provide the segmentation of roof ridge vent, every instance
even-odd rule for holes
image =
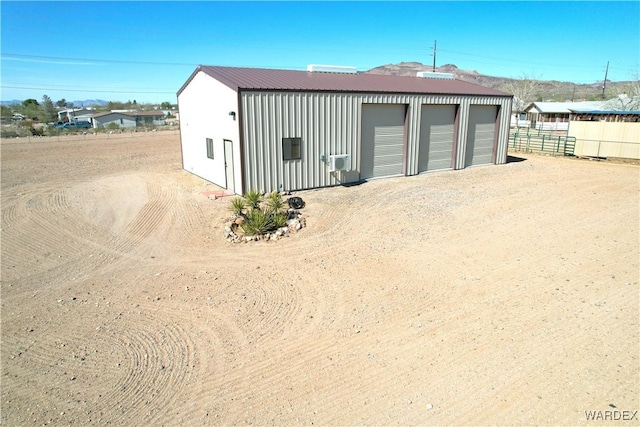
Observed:
[[[310,72],[336,73],[357,74],[357,67],[349,66],[331,65],[309,64],[307,67],[307,71]]]
[[[453,74],[451,73],[436,72],[424,71],[419,71],[421,72],[417,72],[416,76],[422,78],[441,79],[454,80],[455,78]]]

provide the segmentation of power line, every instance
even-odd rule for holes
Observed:
[[[113,90],[95,90],[90,88],[82,89],[53,88],[17,86],[0,85],[0,88],[5,89],[17,89],[34,90],[53,91],[76,92],[88,92],[105,93],[128,94],[171,94],[175,95],[178,91],[153,91],[123,90],[119,91]]]
[[[131,61],[107,59],[97,59],[79,58],[61,57],[20,54],[2,52],[2,59],[11,59],[39,61],[78,61],[82,63],[88,63],[84,65],[92,65],[91,62],[98,63],[130,64],[147,65],[159,65],[182,66],[188,66],[195,67],[199,64],[187,63],[155,62],[137,61]]]

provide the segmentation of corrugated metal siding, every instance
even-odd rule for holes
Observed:
[[[510,128],[510,120],[512,109],[512,99],[506,99],[503,103],[499,105],[498,132],[495,157],[495,164],[507,164],[507,159],[508,143]]]
[[[454,163],[454,169],[464,168],[466,134],[470,105],[498,105],[501,114],[497,148],[496,163],[505,163],[508,138],[511,98],[487,96],[379,94],[304,92],[241,91],[241,100],[243,135],[242,148],[245,158],[245,190],[254,189],[264,191],[281,190],[297,190],[328,186],[360,180],[357,172],[342,174],[329,173],[326,161],[321,160],[320,155],[350,154],[351,171],[361,171],[360,148],[362,113],[362,104],[408,104],[406,135],[406,175],[418,174],[418,162],[421,110],[422,104],[447,104],[458,105],[457,151]],[[293,161],[282,161],[282,137],[302,137],[302,159]]]

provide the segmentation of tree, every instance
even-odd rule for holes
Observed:
[[[623,92],[613,99],[608,101],[604,106],[608,109],[620,111],[625,111],[640,110],[640,72],[636,71],[632,76],[632,80],[623,87]]]
[[[161,109],[166,110],[170,110],[172,108],[172,104],[169,102],[162,102],[160,106]]]
[[[23,101],[23,107],[28,108],[34,106],[39,106],[39,103],[34,99],[27,99]]]
[[[67,104],[67,102],[65,98],[62,98],[56,102],[56,106],[60,108],[65,108]]]
[[[3,119],[7,119],[10,120],[13,114],[12,110],[10,107],[2,105],[1,107],[0,105],[0,115]]]
[[[519,113],[524,112],[524,110],[529,103],[533,102],[534,99],[538,99],[541,88],[540,78],[523,74],[521,78],[516,80],[512,80],[506,83],[502,88],[502,90],[513,95],[514,95],[513,107],[512,108],[514,112]]]
[[[45,122],[49,122],[55,120],[57,116],[55,107],[50,97],[46,95],[43,95],[41,107],[42,115],[40,119]]]
[[[41,111],[39,103],[34,99],[27,99],[22,102],[23,109],[22,113],[26,118],[31,119],[38,120],[40,119]]]

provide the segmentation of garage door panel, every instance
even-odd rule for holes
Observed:
[[[401,171],[402,163],[399,164],[393,164],[377,166],[374,167],[374,172],[372,177],[382,177],[389,176],[398,175],[399,166]]]
[[[451,168],[455,133],[455,121],[456,105],[423,105],[421,112],[421,123],[418,158],[418,172]]]
[[[403,174],[404,146],[405,141],[404,134],[405,106],[400,104],[380,104],[378,105],[363,105],[362,118],[362,129],[360,177],[364,179]]]
[[[495,134],[497,111],[497,106],[491,106],[471,105],[469,112],[469,116],[467,136],[467,141],[465,157],[465,166],[488,164],[493,163],[493,154],[495,143]]]
[[[380,157],[393,156],[398,156],[402,159],[403,154],[402,152],[398,153],[398,147],[394,145],[385,145],[381,146],[376,146],[375,149],[375,156],[376,158]]]

